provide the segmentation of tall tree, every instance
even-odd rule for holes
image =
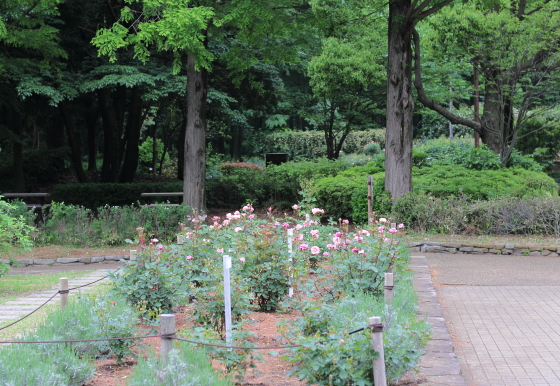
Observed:
[[[127,6],[121,12],[122,22],[128,24],[115,23],[111,29],[101,29],[93,41],[100,53],[115,61],[117,49],[127,46],[134,46],[137,57],[145,62],[150,56],[149,45],[155,45],[160,50],[170,50],[175,58],[175,70],[179,71],[182,65],[186,66],[187,84],[186,107],[186,126],[184,160],[184,203],[200,211],[205,209],[205,176],[206,102],[208,91],[208,73],[216,56],[208,48],[210,42],[228,39],[236,41],[228,52],[222,54],[220,59],[226,61],[235,74],[242,77],[242,71],[258,61],[271,62],[278,60],[289,62],[297,60],[292,34],[296,31],[295,23],[298,19],[298,7],[305,9],[305,2],[298,0],[279,0],[271,3],[254,0],[244,0],[229,2],[206,0],[197,1],[143,0],[140,13],[135,13]]]
[[[535,117],[558,105],[560,101],[557,91],[560,84],[560,54],[558,32],[560,28],[560,6],[558,2],[545,0],[519,0],[506,3],[498,1],[487,3],[468,3],[451,7],[430,20],[432,49],[438,54],[457,61],[469,61],[480,70],[484,112],[473,120],[454,114],[442,106],[442,100],[429,96],[423,86],[420,48],[421,36],[417,31],[414,35],[415,47],[415,83],[419,100],[427,107],[437,112],[452,122],[470,127],[479,133],[483,143],[500,155],[501,163],[505,167],[518,139],[520,130]],[[549,122],[539,129],[550,127]]]
[[[412,46],[412,37],[414,29],[418,22],[435,13],[445,6],[453,2],[453,0],[425,0],[421,2],[417,0],[389,0],[388,30],[388,41],[386,133],[385,189],[389,192],[392,198],[396,199],[405,195],[412,190],[412,151],[414,103],[412,89],[412,59],[413,55]]]

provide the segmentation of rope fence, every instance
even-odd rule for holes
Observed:
[[[42,308],[55,298],[58,295],[68,295],[70,291],[76,290],[85,287],[92,285],[101,281],[108,278],[112,274],[117,271],[121,269],[120,267],[110,274],[105,276],[101,278],[86,284],[70,288],[60,289],[57,291],[49,298],[42,304],[37,308],[28,314],[13,322],[7,325],[0,328],[0,332],[1,331],[21,322]],[[61,305],[64,306],[65,304]],[[67,280],[66,283],[67,285]]]

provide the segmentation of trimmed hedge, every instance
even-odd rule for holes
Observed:
[[[476,171],[457,165],[448,166],[436,165],[431,167],[413,168],[412,175],[414,192],[421,192],[434,198],[461,198],[477,200],[486,200],[498,197],[512,197],[557,196],[558,185],[544,173],[515,168]],[[336,176],[316,180],[318,205],[325,209],[327,216],[350,218],[356,222],[367,222],[367,175],[374,175],[374,210],[379,215],[388,215],[391,209],[388,196],[384,189],[384,172],[374,173],[379,170],[379,166],[373,161],[366,166],[353,168],[342,172]]]
[[[557,195],[558,187],[554,180],[542,172],[536,172],[518,168],[511,168],[495,170],[485,170],[475,171],[456,165],[435,165],[431,167],[417,168],[412,169],[413,188],[414,192],[425,192],[434,197],[455,197],[464,196],[476,200],[487,200],[491,198],[506,196],[519,197],[528,197],[546,194]]]
[[[133,205],[139,202],[144,205],[148,200],[141,198],[141,193],[158,192],[181,192],[183,189],[183,183],[179,180],[178,182],[158,183],[94,183],[72,184],[60,184],[55,186],[52,197],[53,202],[62,202],[68,205],[81,205],[89,209],[96,209],[105,205],[112,206],[116,206]],[[175,199],[179,200],[181,198],[167,197],[152,199],[151,203],[160,202]]]

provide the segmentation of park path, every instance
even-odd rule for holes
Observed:
[[[12,322],[28,314],[43,304],[48,299],[58,292],[58,286],[53,286],[53,289],[43,291],[0,304],[0,323]],[[78,278],[74,279],[68,281],[69,288],[77,287],[91,283],[107,276],[109,272],[107,268],[99,269],[93,272]],[[104,279],[94,284],[71,291],[69,295],[73,296],[79,293],[84,293],[92,290],[95,286],[108,280]],[[56,296],[47,304],[59,304],[60,300],[60,296]],[[61,273],[60,277],[64,277],[64,273]]]
[[[460,364],[461,373],[468,386],[513,386],[560,385],[560,295],[560,257],[532,256],[474,255],[425,254],[425,256],[454,349]],[[423,257],[419,257],[411,261],[420,261]]]

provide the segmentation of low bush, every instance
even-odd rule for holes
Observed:
[[[229,379],[216,372],[213,368],[203,349],[193,349],[191,344],[180,342],[168,355],[167,363],[163,364],[159,357],[156,356],[152,350],[148,352],[147,358],[140,356],[137,365],[127,381],[127,386],[196,386],[200,385],[211,386],[233,386],[234,383]]]
[[[21,248],[28,249],[32,246],[30,235],[34,228],[29,225],[29,218],[26,219],[21,213],[24,207],[26,211],[25,213],[27,216],[28,211],[24,204],[12,204],[2,200],[2,196],[0,194],[0,253],[6,253],[14,246]],[[10,269],[9,265],[0,260],[0,278]]]
[[[331,385],[374,384],[371,363],[376,354],[371,347],[370,331],[366,330],[348,336],[349,331],[368,325],[368,318],[372,316],[381,316],[384,324],[383,332],[387,377],[389,381],[395,381],[408,370],[413,368],[422,354],[422,349],[429,336],[429,329],[427,324],[416,319],[416,295],[412,287],[412,276],[410,272],[403,271],[398,273],[395,285],[395,296],[392,307],[387,307],[381,298],[361,292],[354,292],[332,304],[327,303],[307,306],[304,310],[304,316],[283,326],[283,334],[291,343],[303,345],[292,350],[284,358],[295,364],[293,372],[306,382],[319,385]]]
[[[396,201],[393,207],[392,217],[406,224],[408,229],[419,232],[430,232],[456,234],[488,234],[507,235],[511,234],[526,235],[549,235],[560,236],[560,199],[555,196],[541,196],[525,198],[505,197],[499,197],[487,200],[472,201],[464,197],[448,199],[428,196],[424,193],[412,193]]]
[[[183,205],[175,206],[158,205],[149,207],[145,206],[128,206],[116,207],[106,206],[98,208],[96,212],[81,206],[69,205],[53,202],[49,211],[43,213],[41,226],[35,238],[38,243],[51,244],[65,244],[85,246],[120,245],[127,239],[134,239],[136,234],[136,227],[142,227],[147,235],[152,238],[157,237],[163,240],[170,240],[174,238],[178,230],[178,222],[187,222],[187,217],[193,213],[189,207]]]
[[[558,187],[552,178],[541,172],[536,172],[518,168],[511,168],[495,170],[471,170],[458,165],[437,165],[430,167],[412,168],[413,189],[417,192],[425,192],[431,196],[448,198],[465,196],[474,200],[486,200],[492,198],[504,196],[519,197],[529,197],[538,195],[557,194]]]
[[[252,202],[256,205],[261,205],[270,197],[270,191],[266,173],[263,167],[254,164],[242,162],[238,163],[228,163],[220,165],[221,172],[219,178],[211,178],[206,181],[206,201],[208,207],[217,208],[232,208],[239,207],[248,202]]]
[[[24,386],[30,385],[39,386],[81,386],[93,377],[95,370],[93,359],[113,353],[119,360],[131,354],[130,349],[131,341],[122,341],[116,340],[109,342],[85,342],[69,344],[61,343],[37,344],[14,344],[0,348],[0,378],[5,385]],[[102,296],[98,297],[85,296],[76,300],[72,298],[65,309],[56,310],[48,315],[44,323],[40,325],[36,331],[26,333],[22,340],[29,341],[44,341],[82,339],[95,339],[105,337],[134,336],[137,320],[134,314],[123,301],[114,301]]]

